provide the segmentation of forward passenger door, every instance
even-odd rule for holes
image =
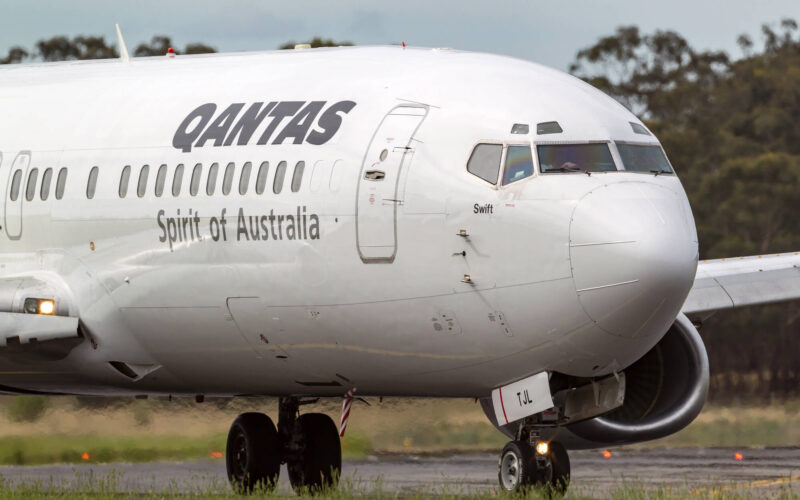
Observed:
[[[30,165],[31,155],[30,151],[22,151],[16,157],[11,165],[6,186],[4,201],[5,210],[4,219],[4,225],[7,236],[13,240],[17,240],[21,237],[22,231],[23,200],[24,198],[25,182]]]
[[[366,263],[389,263],[394,260],[397,250],[397,206],[403,202],[399,188],[400,175],[403,168],[407,168],[413,156],[412,139],[427,114],[427,107],[411,105],[400,105],[391,110],[384,118],[375,133],[369,145],[363,162],[358,185],[357,200],[357,244],[361,260]]]

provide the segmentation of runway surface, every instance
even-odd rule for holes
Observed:
[[[615,490],[625,487],[653,490],[668,488],[673,492],[691,491],[698,494],[719,488],[749,497],[770,497],[782,492],[800,494],[800,448],[777,448],[773,449],[657,449],[651,450],[611,449],[611,458],[604,458],[602,450],[571,452],[572,472],[571,492],[596,498],[609,497]],[[226,482],[224,459],[206,461],[171,463],[49,465],[45,466],[0,466],[0,474],[7,485],[31,484],[62,489],[100,488],[107,490],[145,493],[160,492],[208,493],[214,491],[227,492],[228,486]],[[357,461],[344,461],[343,476],[354,492],[368,493],[377,491],[428,495],[491,492],[497,488],[497,456],[486,454],[460,454],[438,457],[403,455],[372,457]],[[279,488],[288,492],[290,488],[284,468],[281,475]],[[741,460],[736,459],[736,451],[742,454]]]

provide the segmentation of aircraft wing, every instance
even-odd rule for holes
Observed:
[[[717,310],[800,299],[800,252],[794,253],[731,258],[703,261],[699,262],[694,284],[681,311],[693,320],[701,320],[710,316]]]

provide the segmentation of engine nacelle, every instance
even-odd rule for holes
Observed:
[[[681,314],[659,343],[639,360],[624,370],[626,375],[626,390],[624,402],[622,406],[602,416],[565,427],[576,438],[567,440],[559,434],[559,440],[568,441],[571,448],[586,448],[626,444],[651,440],[667,436],[679,431],[693,421],[701,411],[706,400],[709,382],[709,367],[707,353],[703,342],[695,327],[685,315]]]
[[[543,439],[556,439],[570,449],[593,448],[622,445],[656,439],[670,435],[684,428],[695,419],[702,409],[706,400],[709,381],[709,366],[705,346],[695,327],[685,315],[681,314],[660,341],[640,359],[624,370],[625,376],[625,393],[623,405],[601,416],[558,427],[546,427],[539,429]],[[518,423],[498,427],[503,433],[514,436]],[[484,405],[484,409],[494,424],[492,416]]]

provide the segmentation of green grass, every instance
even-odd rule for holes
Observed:
[[[180,491],[175,487],[160,491],[127,493],[120,487],[123,477],[117,473],[98,478],[77,475],[76,481],[61,485],[44,482],[9,485],[0,480],[0,499],[89,499],[96,500],[121,498],[152,499],[182,499],[191,498],[230,499],[243,498],[223,484],[215,484],[202,490],[190,491]],[[257,492],[245,498],[325,499],[340,500],[355,498],[420,500],[431,498],[446,500],[464,499],[469,500],[497,500],[548,499],[555,498],[546,492],[534,491],[525,495],[491,491],[472,493],[451,492],[445,489],[425,493],[409,492],[397,493],[383,490],[380,481],[367,485],[343,481],[339,488],[316,495],[303,494],[297,495],[285,488],[280,488],[274,492]],[[753,491],[732,484],[694,491],[688,491],[679,487],[647,487],[636,485],[625,485],[610,491],[607,497],[613,500],[727,500],[753,498]],[[800,498],[787,487],[770,491],[769,498],[796,500]],[[590,491],[568,492],[566,499],[592,499],[597,497]]]
[[[141,436],[100,437],[89,435],[56,435],[5,437],[0,438],[0,465],[35,465],[57,463],[104,463],[121,461],[130,462],[145,462],[163,460],[207,459],[212,457],[213,452],[224,452],[226,436],[218,434],[205,437],[167,436],[153,436],[143,432]]]
[[[68,398],[51,398],[45,413],[32,422],[17,422],[12,398],[0,398],[0,465],[25,465],[59,463],[92,463],[219,459],[218,454],[224,452],[228,427],[238,413],[245,411],[262,411],[274,417],[278,411],[274,402],[242,400],[227,406],[206,403],[201,405],[152,400],[85,407]],[[437,455],[462,452],[498,452],[508,439],[491,426],[477,404],[470,400],[388,399],[380,403],[374,400],[371,406],[356,404],[342,446],[344,459],[355,460],[386,453],[429,454]],[[728,407],[709,405],[693,423],[681,432],[661,440],[640,444],[635,447],[717,447],[800,446],[800,400],[774,405],[747,405]],[[335,400],[325,401],[304,410],[326,412],[337,421],[341,403]]]

